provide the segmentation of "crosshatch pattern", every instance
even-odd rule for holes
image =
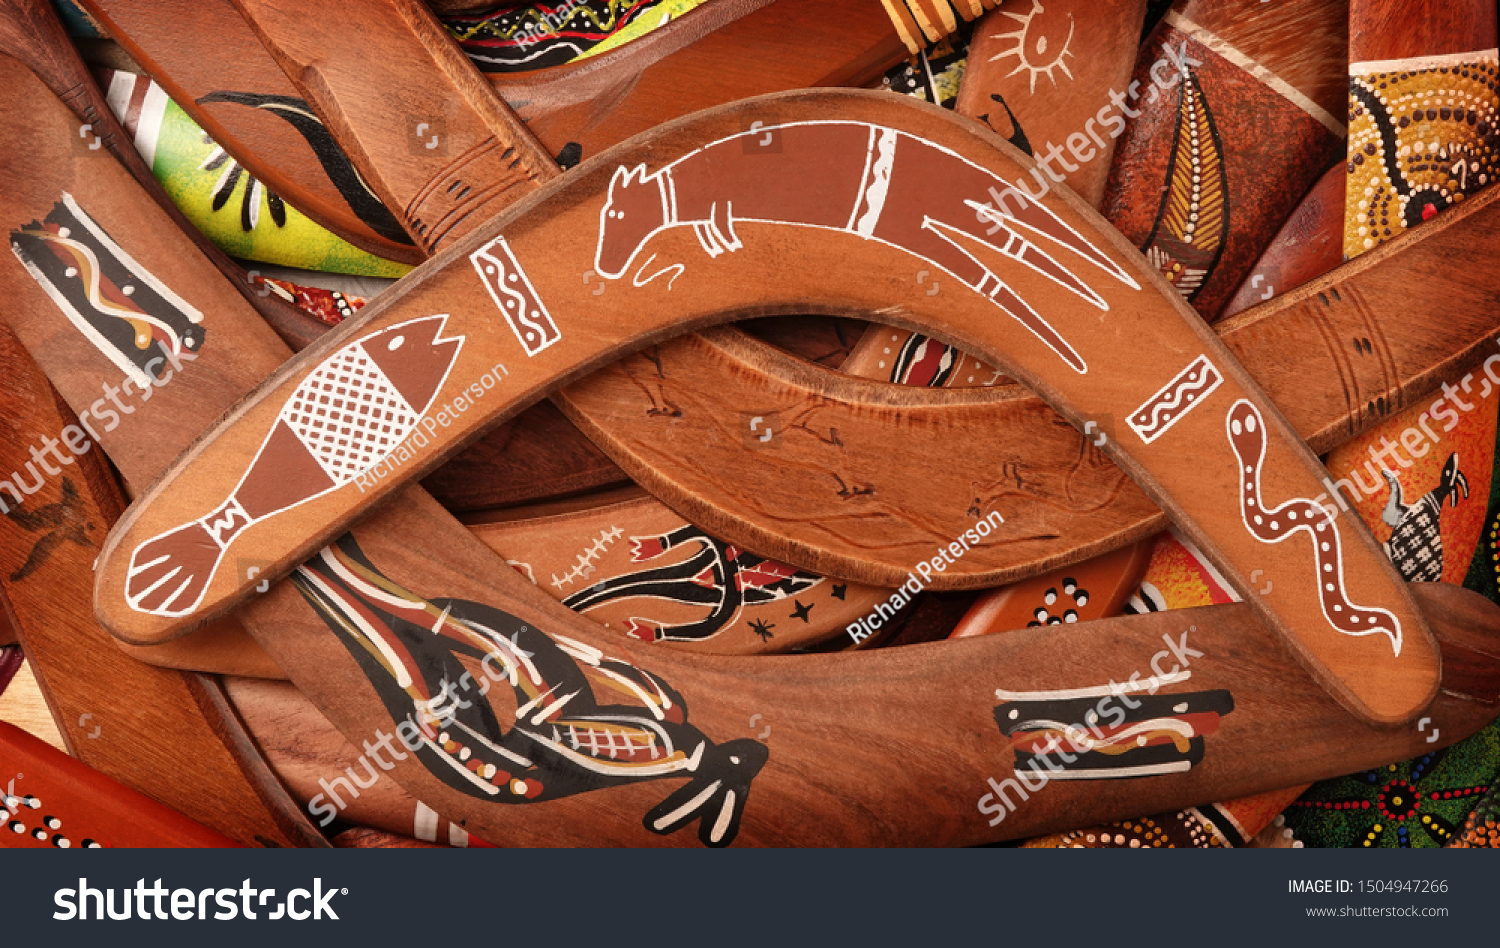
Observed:
[[[420,417],[359,345],[340,352],[318,367],[295,391],[281,416],[335,484],[345,483],[359,475],[393,451],[416,426]]]

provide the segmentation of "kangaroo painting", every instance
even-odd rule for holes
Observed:
[[[594,270],[613,280],[624,275],[653,236],[671,227],[691,226],[710,259],[742,248],[737,222],[784,224],[842,231],[895,246],[952,275],[1020,322],[1080,374],[1088,367],[1072,346],[973,251],[992,251],[1044,276],[1103,311],[1108,304],[1069,266],[1081,259],[1131,287],[1140,288],[1127,273],[1081,235],[1003,179],[937,144],[894,129],[860,122],[830,121],[764,126],[707,145],[654,172],[641,165],[616,169],[602,213]]]

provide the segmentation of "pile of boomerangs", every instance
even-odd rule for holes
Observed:
[[[1424,755],[1480,732],[1500,714],[1500,607],[1446,579],[1472,555],[1444,532],[1444,514],[1481,481],[1471,454],[1438,450],[1430,493],[1383,468],[1381,543],[1317,457],[1437,398],[1489,397],[1499,296],[1492,284],[1494,172],[1500,145],[1494,4],[1444,4],[1428,29],[1406,4],[1399,43],[1379,3],[1179,0],[1141,41],[1147,2],[756,0],[523,7],[482,14],[400,0],[348,4],[83,2],[113,41],[114,71],[89,73],[44,2],[0,3],[0,104],[10,116],[0,208],[11,245],[4,267],[8,417],[0,434],[1,565],[11,621],[79,767],[7,728],[0,745],[34,782],[5,792],[15,838],[32,845],[324,845],[333,831],[342,845],[968,845],[1051,836],[1053,844],[1244,845],[1309,783]],[[347,294],[248,276],[188,223],[194,207],[246,239],[300,226],[342,258],[418,265],[367,305]],[[1177,609],[1142,577],[1167,551],[1214,592]],[[63,828],[27,823],[28,800],[68,798]],[[618,31],[617,43],[567,65],[522,69]],[[183,160],[211,189],[154,181]],[[578,32],[573,8],[620,17]]]

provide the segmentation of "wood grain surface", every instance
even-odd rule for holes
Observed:
[[[979,119],[1022,150],[1034,155],[1069,156],[1078,163],[1074,173],[1064,175],[1062,167],[1052,166],[1068,187],[1094,207],[1101,201],[1119,129],[1125,119],[1111,101],[1111,94],[1127,89],[1147,4],[1143,0],[1067,1],[1043,5],[1008,3],[989,13],[976,25],[955,110]]]
[[[1110,96],[1126,88],[1137,56],[1138,36],[1147,5],[1139,0],[1112,0],[1106,3],[1007,4],[987,14],[975,27],[954,111],[982,122],[1029,156],[1043,160],[1034,183],[1022,182],[1028,193],[1043,193],[1055,183],[1063,184],[1096,208],[1101,202],[1117,137],[1125,126],[1125,115]],[[906,384],[951,387],[1003,384],[1009,380],[980,358],[920,335],[886,327],[884,332],[867,333],[840,369],[848,374]],[[941,293],[941,278],[919,272],[917,279],[932,293]]]
[[[183,814],[247,845],[318,846],[322,840],[268,771],[212,678],[154,667],[128,657],[95,622],[88,605],[91,567],[107,529],[124,505],[98,451],[72,455],[56,441],[77,422],[9,331],[0,329],[0,351],[8,368],[3,394],[7,409],[0,421],[0,467],[37,488],[19,505],[8,491],[2,496],[9,509],[0,521],[0,579],[29,661],[69,750],[83,762]],[[45,438],[51,438],[54,460],[69,459],[48,469],[28,449],[46,450]]]
[[[1344,213],[1345,177],[1343,166],[1341,162],[1327,171],[1304,197],[1267,247],[1235,295],[1225,307],[1222,316],[1227,318],[1301,286],[1335,269],[1343,260],[1342,238]]]
[[[430,255],[559,173],[556,162],[508,108],[420,0],[381,0],[360,5],[358,35],[343,34],[348,12],[339,4],[286,4],[268,0],[234,0],[237,8],[304,97],[323,118],[333,136],[384,205],[392,209],[413,241]],[[372,83],[368,65],[372,56],[384,62],[381,81]]]
[[[379,83],[370,83],[367,66],[371,50],[359,38],[344,32],[344,10],[331,5],[289,8],[259,0],[238,0],[239,9],[297,87],[296,92],[322,117],[354,167],[398,217],[417,245],[430,254],[443,240],[453,241],[559,172],[548,153],[419,3],[402,0],[367,4],[361,9],[362,36],[379,35],[382,54],[392,65]],[[444,497],[457,496],[467,507],[490,506],[590,489],[625,477],[553,411],[538,409],[523,415],[479,443],[434,478]],[[500,454],[529,462],[489,472],[478,468]],[[509,491],[495,485],[508,473],[531,468]],[[407,133],[419,123],[431,133],[416,141]],[[549,479],[555,494],[541,493]],[[650,48],[634,58],[649,61]]]
[[[193,257],[182,255],[178,236],[130,198],[130,183],[106,162],[81,161],[59,163],[46,187],[94,204],[59,174],[70,170],[89,182],[88,189],[130,222],[134,273],[125,275],[106,259],[104,294],[161,276],[167,289],[156,300],[158,322],[143,352],[140,337],[121,339],[118,331],[132,324],[105,303],[102,308],[87,300],[87,286],[77,286],[63,311],[45,289],[72,280],[59,267],[39,281],[16,261],[14,276],[37,290],[32,310],[14,314],[81,413],[86,412],[129,483],[145,485],[215,417],[288,355],[250,312],[227,296],[221,280],[193,266]],[[725,651],[718,633],[729,630],[730,652],[792,648],[840,634],[862,602],[889,596],[855,586],[853,600],[834,595],[835,584],[847,596],[851,584],[834,583],[704,539],[703,555],[681,559],[679,550],[664,558],[678,567],[708,557],[698,568],[724,574],[717,587],[688,582],[675,586],[680,602],[670,608],[672,622],[695,627],[692,634],[665,636],[669,646]],[[130,650],[135,657],[167,667],[281,678],[286,673],[230,619],[197,635],[160,646]],[[193,347],[199,343],[237,353],[223,373],[188,371]],[[506,545],[509,556],[527,562],[553,546],[550,538],[534,530],[521,537],[512,533]],[[79,204],[54,201],[49,213],[87,216]],[[635,570],[645,580],[664,561],[649,559]],[[671,534],[687,526],[682,520],[641,539]],[[631,627],[645,630],[654,611],[619,618],[644,620]],[[36,222],[46,207],[30,207],[17,213]],[[113,253],[101,237],[96,256],[108,259]],[[170,304],[180,288],[194,303]],[[162,414],[147,422],[145,408],[161,406]],[[253,560],[240,564],[248,576],[260,568]],[[617,579],[631,570],[629,561],[617,564]],[[154,381],[147,384],[142,366],[154,367]],[[118,375],[127,368],[141,375],[133,380]],[[182,355],[170,354],[179,341],[185,347]],[[635,539],[627,537],[622,549],[632,549]]]
[[[1350,0],[1350,63],[1463,53],[1494,48],[1497,43],[1496,6],[1483,0],[1450,0],[1400,4],[1370,0]]]

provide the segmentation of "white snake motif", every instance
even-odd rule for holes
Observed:
[[[1333,518],[1323,506],[1308,498],[1294,498],[1273,509],[1266,509],[1261,502],[1261,468],[1266,452],[1265,422],[1258,410],[1249,400],[1241,399],[1232,406],[1226,418],[1226,431],[1240,465],[1242,514],[1246,529],[1262,543],[1276,543],[1304,530],[1313,541],[1322,610],[1325,618],[1337,631],[1350,636],[1365,636],[1383,632],[1391,640],[1395,655],[1399,656],[1402,642],[1400,621],[1386,609],[1361,607],[1349,603],[1342,568],[1340,535]]]

